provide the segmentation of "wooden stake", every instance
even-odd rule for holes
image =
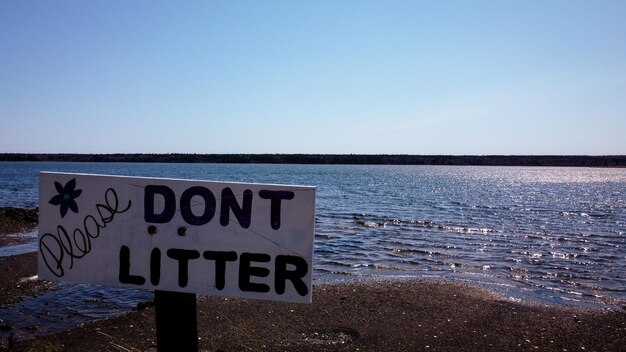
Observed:
[[[184,352],[198,352],[198,346],[197,319],[196,302],[196,294],[190,293],[183,293],[155,290],[155,297],[156,322],[157,336],[157,352],[164,352],[177,351]]]

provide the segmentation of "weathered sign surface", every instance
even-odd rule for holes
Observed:
[[[311,283],[315,212],[315,187],[235,183],[42,172],[40,176],[40,211],[38,272],[41,279],[57,280],[168,291],[297,302],[311,302]]]

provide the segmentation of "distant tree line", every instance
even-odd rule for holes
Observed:
[[[44,154],[6,153],[0,155],[0,161],[72,162],[133,162],[156,163],[254,163],[277,164],[337,164],[402,165],[475,165],[498,166],[558,166],[581,167],[626,167],[626,155],[605,156],[547,155],[543,156],[535,155],[530,156],[510,155],[457,156],[453,155],[414,155],[380,154],[373,155],[361,154],[178,154],[174,153],[170,154]]]

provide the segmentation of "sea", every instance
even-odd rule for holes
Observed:
[[[355,165],[239,164],[113,163],[0,162],[0,207],[34,208],[38,206],[38,173],[44,171],[154,177],[235,182],[308,185],[317,187],[313,277],[316,284],[379,280],[439,280],[475,284],[513,301],[608,310],[626,308],[626,168],[604,168]],[[24,334],[38,334],[54,332],[94,320],[124,313],[154,295],[151,291],[80,284],[56,283],[49,292],[8,307],[0,308],[0,318]],[[36,251],[37,230],[23,234],[29,241],[18,246],[0,248],[0,257]]]

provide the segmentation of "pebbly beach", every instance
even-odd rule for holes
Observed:
[[[622,351],[626,345],[626,309],[599,310],[537,304],[532,302],[514,301],[474,285],[443,281],[411,280],[407,281],[358,282],[318,285],[314,287],[312,304],[287,303],[199,296],[197,300],[199,349],[205,351],[411,351],[423,350],[444,351],[500,351],[504,350],[579,351]],[[156,338],[154,308],[150,300],[121,315],[97,320],[59,332],[47,334],[45,326],[32,327],[38,333],[24,334],[2,320],[0,327],[5,337],[0,343],[0,350],[24,351],[156,351]],[[30,299],[51,289],[51,283],[36,279],[37,262],[36,253],[0,257],[0,305],[5,308]],[[6,247],[19,243],[19,233],[36,227],[36,211],[4,207],[0,212],[0,245]]]

